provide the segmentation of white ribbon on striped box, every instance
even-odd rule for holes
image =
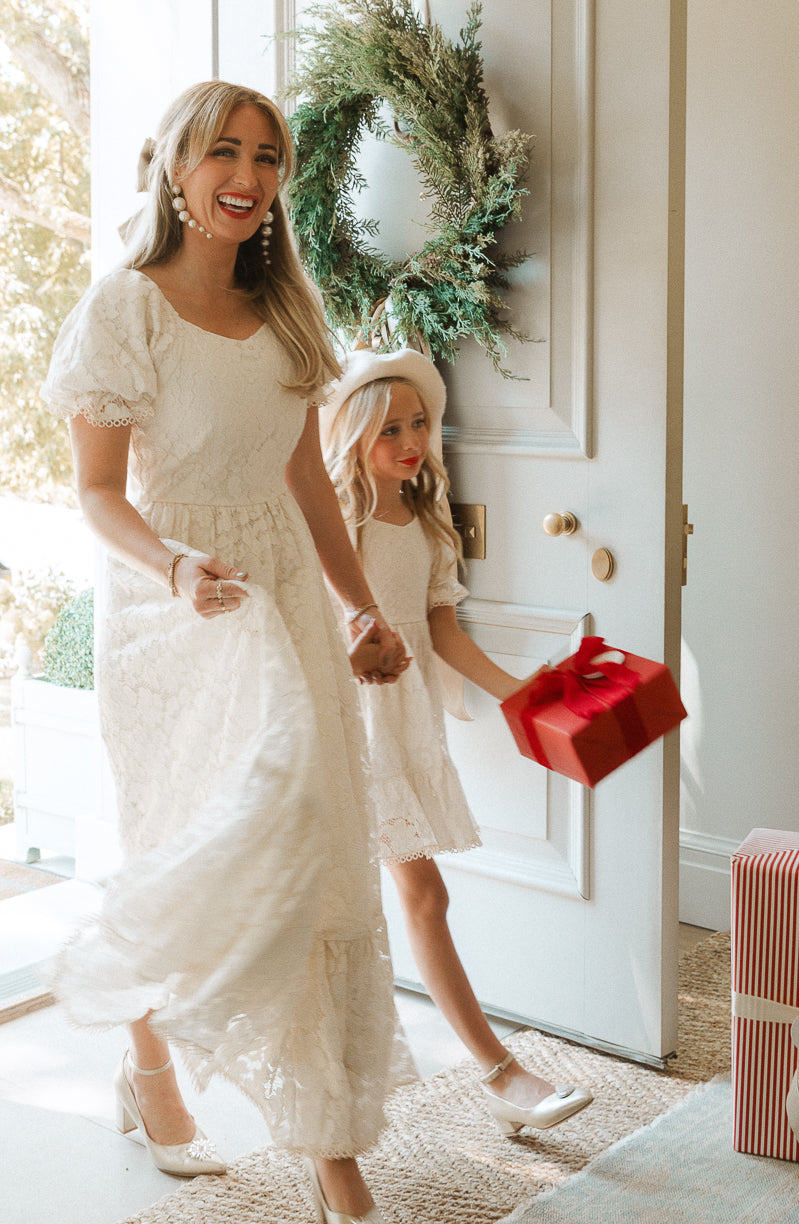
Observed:
[[[791,1041],[799,1049],[799,1008],[759,997],[733,992],[732,999],[732,1016],[750,1020],[791,1024]],[[786,1098],[785,1106],[789,1124],[795,1136],[799,1139],[799,1068],[794,1073]]]
[[[786,1099],[786,1111],[789,1123],[795,1136],[799,1139],[799,1068],[794,1073]],[[791,1037],[793,1044],[799,1048],[799,1017],[792,1022]]]
[[[734,1149],[738,1151],[799,1161],[799,1078],[796,1074],[796,1047],[799,1043],[799,833],[756,828],[732,856],[733,1046]]]

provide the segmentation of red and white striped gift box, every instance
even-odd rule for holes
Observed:
[[[742,1152],[799,1161],[799,1142],[790,1127],[785,1102],[799,1058],[799,1052],[791,1040],[791,1025],[799,1015],[799,833],[756,828],[732,856],[732,1072],[734,1111],[734,1149]]]

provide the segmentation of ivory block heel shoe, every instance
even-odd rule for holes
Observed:
[[[533,1107],[525,1107],[514,1104],[490,1089],[488,1085],[507,1069],[514,1057],[509,1055],[481,1080],[481,1086],[487,1098],[486,1103],[500,1131],[507,1136],[516,1135],[524,1126],[544,1130],[555,1126],[577,1113],[593,1101],[593,1095],[589,1089],[572,1085],[558,1085],[554,1091]]]
[[[331,1211],[327,1205],[313,1162],[310,1158],[304,1157],[304,1163],[312,1185],[317,1217],[319,1224],[386,1224],[378,1209],[374,1205],[364,1216],[355,1216],[348,1214]]]
[[[195,1128],[194,1136],[188,1143],[172,1145],[157,1144],[149,1136],[126,1073],[126,1061],[137,1074],[152,1075],[159,1074],[169,1069],[172,1065],[171,1059],[162,1067],[152,1071],[136,1068],[125,1055],[113,1079],[116,1098],[116,1124],[119,1131],[126,1134],[138,1127],[144,1141],[157,1168],[166,1173],[183,1177],[225,1173],[227,1167],[199,1127]]]

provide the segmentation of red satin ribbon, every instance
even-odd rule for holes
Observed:
[[[576,654],[557,667],[541,674],[529,696],[528,704],[522,715],[526,733],[538,761],[547,768],[551,767],[534,725],[535,708],[560,701],[577,716],[588,721],[601,710],[615,707],[615,714],[630,755],[640,751],[650,740],[634,704],[625,700],[641,683],[641,677],[626,665],[603,660],[593,662],[606,649],[603,638],[596,636],[584,637]]]

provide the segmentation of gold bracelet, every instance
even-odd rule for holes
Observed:
[[[357,610],[347,617],[345,623],[347,626],[351,625],[363,615],[364,613],[373,608],[377,609],[378,605],[374,602],[370,602]]]
[[[172,597],[179,597],[180,593],[175,583],[174,576],[175,568],[179,560],[189,555],[187,554],[173,554],[166,571],[167,572],[168,582]]]

